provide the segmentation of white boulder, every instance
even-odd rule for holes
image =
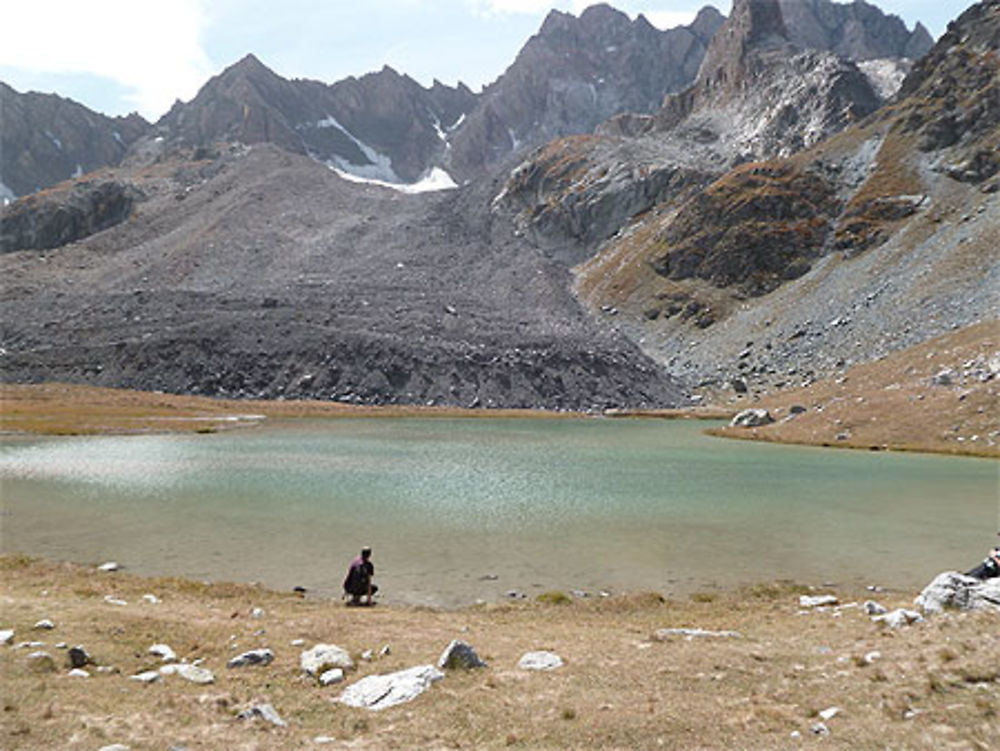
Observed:
[[[320,643],[310,649],[302,652],[300,656],[300,664],[303,671],[312,676],[316,677],[333,668],[340,668],[346,671],[351,670],[355,667],[354,663],[348,652],[337,645]]]
[[[520,659],[518,663],[518,667],[525,670],[553,670],[562,667],[564,663],[562,659],[558,654],[548,651],[533,651],[524,654]]]
[[[768,410],[760,408],[749,408],[740,412],[734,417],[730,423],[731,427],[739,427],[748,428],[765,426],[775,422]]]
[[[961,610],[991,610],[1000,611],[1000,578],[981,580],[955,572],[945,572],[940,574],[929,584],[924,589],[914,602],[926,613],[938,613],[947,608],[953,608]]]
[[[378,710],[411,701],[428,689],[436,681],[444,677],[444,673],[431,665],[423,665],[388,674],[368,676],[347,687],[338,700],[348,706]]]

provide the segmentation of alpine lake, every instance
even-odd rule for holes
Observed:
[[[707,437],[703,421],[614,418],[531,419],[527,418],[342,418],[268,421],[259,427],[206,434],[50,438],[7,437],[0,441],[1,551],[94,564],[114,559],[131,572],[208,580],[257,581],[282,591],[301,585],[313,596],[338,598],[347,565],[363,544],[372,545],[381,601],[450,607],[556,591],[590,595],[648,589],[673,597],[766,580],[873,585],[917,589],[942,570],[971,568],[994,542],[1000,508],[1000,468],[995,461],[927,455],[793,447]]]

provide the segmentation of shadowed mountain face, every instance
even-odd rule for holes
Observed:
[[[22,94],[0,81],[0,199],[25,195],[67,179],[110,165],[118,164],[129,147],[150,125],[137,114],[114,118],[98,114],[71,100],[54,95],[31,92]]]

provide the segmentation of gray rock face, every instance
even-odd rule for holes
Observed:
[[[730,424],[734,427],[752,428],[764,426],[775,422],[774,418],[770,415],[769,410],[757,408],[751,408],[742,411],[733,418]],[[836,597],[832,600],[836,603]]]
[[[442,670],[455,669],[469,669],[487,667],[487,663],[482,660],[470,644],[460,640],[453,640],[442,653],[436,665]]]
[[[337,645],[320,643],[301,653],[300,658],[301,670],[315,678],[333,668],[340,668],[346,671],[354,669],[355,665],[348,652]]]
[[[803,47],[830,50],[837,54],[857,61],[881,58],[919,58],[932,48],[934,41],[925,27],[918,22],[911,32],[899,17],[885,14],[876,6],[865,2],[835,3],[824,0],[779,0],[781,11],[790,40]]]
[[[368,676],[346,688],[338,700],[345,705],[373,710],[380,710],[403,703],[411,701],[430,688],[433,682],[444,678],[444,673],[430,665],[423,665],[388,674]]]
[[[264,648],[247,651],[229,660],[227,664],[227,668],[236,668],[254,665],[260,665],[265,666],[271,663],[274,658],[273,652],[269,649]]]
[[[989,610],[1000,611],[1000,578],[981,580],[955,572],[943,572],[922,590],[914,602],[926,613],[939,613],[946,609],[971,610]]]
[[[659,32],[641,16],[634,21],[606,5],[594,5],[577,17],[558,11],[551,11],[537,35],[531,38],[502,77],[482,92],[481,102],[452,137],[449,163],[461,177],[480,173],[488,166],[500,163],[511,154],[566,134],[589,133],[602,121],[620,112],[654,112],[665,94],[681,90],[694,79],[708,43],[724,18],[713,8],[704,9],[692,25]]]
[[[518,663],[518,667],[524,670],[538,670],[545,671],[557,669],[563,666],[564,662],[558,654],[550,651],[534,651],[523,654]]]
[[[127,117],[107,117],[71,100],[56,95],[33,92],[21,93],[0,82],[0,162],[0,199],[4,198],[4,185],[9,190],[8,198],[27,195],[77,175],[85,174],[99,168],[119,163],[128,148],[150,125],[135,112]]]

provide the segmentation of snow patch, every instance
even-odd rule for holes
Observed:
[[[124,143],[119,132],[115,130],[116,131],[112,131],[112,136],[117,143],[123,147],[125,147]]]
[[[327,162],[330,168],[339,176],[347,181],[372,185],[388,188],[402,193],[413,194],[451,189],[458,187],[449,173],[438,167],[433,168],[415,183],[408,184],[383,180],[361,176],[341,169]]]
[[[77,179],[83,175],[83,171],[82,166],[78,163],[74,171],[71,176],[73,179]]]
[[[401,183],[400,179],[393,170],[390,158],[374,149],[356,137],[337,121],[331,114],[316,123],[316,127],[321,128],[333,127],[339,130],[353,142],[371,163],[363,165],[357,165],[342,157],[334,155],[329,165],[336,170],[345,172],[364,179],[382,181],[389,183]]]
[[[522,142],[517,138],[515,133],[512,128],[508,128],[508,133],[511,143],[511,150],[514,151],[518,150]]]
[[[432,116],[432,124],[437,135],[441,141],[447,143],[447,134],[442,128],[440,121],[436,116]]]
[[[466,114],[463,112],[458,118],[452,125],[447,127],[447,130],[449,133],[455,130],[463,124],[466,118]]]
[[[9,187],[0,180],[0,205],[5,206],[16,200],[17,196]]]
[[[61,141],[48,130],[45,130],[44,133],[56,147],[57,149],[62,150],[63,148]]]

